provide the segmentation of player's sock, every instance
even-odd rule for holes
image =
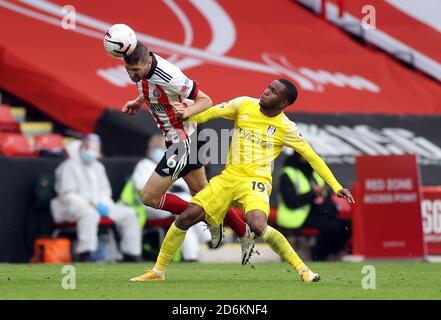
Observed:
[[[179,215],[186,209],[189,203],[178,196],[174,195],[175,194],[165,193],[161,198],[158,208],[159,209],[171,212],[172,214]]]
[[[173,257],[175,253],[181,246],[185,238],[186,230],[182,230],[176,227],[174,222],[172,223],[164,239],[155,265],[153,269],[158,275],[162,275],[165,271]]]
[[[231,208],[227,213],[224,220],[227,225],[231,227],[231,228],[235,233],[238,237],[242,237],[245,235],[246,229],[246,224],[243,219],[243,214],[241,210],[237,208]]]
[[[304,263],[294,250],[285,237],[278,231],[270,226],[267,226],[263,232],[262,231],[261,237],[269,246],[275,252],[294,267],[297,272],[299,272],[306,267]]]

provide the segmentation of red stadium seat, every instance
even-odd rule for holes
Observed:
[[[64,149],[64,145],[62,137],[60,134],[40,134],[34,136],[34,147],[36,151],[44,150],[55,151],[60,151]]]
[[[296,235],[301,236],[316,236],[321,232],[317,229],[313,228],[301,228],[296,231]]]
[[[19,133],[20,131],[20,127],[19,125],[13,116],[11,111],[9,107],[8,106],[0,105],[0,131],[4,131],[15,132]]]
[[[294,230],[295,235],[298,236],[316,236],[319,234],[319,230],[314,228],[301,228]],[[277,212],[277,208],[272,207],[271,209],[270,207],[270,212],[268,218],[268,222],[269,224],[274,225],[276,224]]]
[[[55,238],[62,234],[70,232],[76,232],[76,223],[65,222],[63,223],[55,223],[54,226],[55,228],[51,236]],[[108,228],[113,227],[114,223],[112,219],[108,217],[101,217],[99,224],[99,228]]]
[[[176,219],[175,215],[170,217],[161,219],[155,219],[151,220],[149,219],[144,227],[143,233],[143,237],[148,237],[149,234],[156,234],[158,243],[161,245],[164,239],[165,235],[166,228],[167,230],[175,220]]]
[[[33,157],[36,155],[31,146],[28,140],[24,135],[15,133],[6,133],[2,132],[4,133],[0,133],[0,154],[9,157]]]
[[[174,216],[166,218],[162,219],[160,219],[148,220],[146,226],[145,224],[145,228],[160,227],[165,228],[169,228],[174,221],[175,221],[175,217]]]
[[[65,149],[63,139],[60,134],[40,134],[34,136],[34,148],[36,153],[41,157],[54,157],[63,158],[67,156],[67,153]]]

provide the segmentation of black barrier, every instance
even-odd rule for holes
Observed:
[[[31,254],[26,246],[26,229],[28,221],[28,214],[32,213],[32,197],[35,184],[39,176],[45,174],[52,175],[62,160],[58,159],[34,158],[6,158],[0,157],[0,262],[28,262]],[[132,173],[135,165],[139,158],[107,158],[102,161],[105,166],[112,187],[113,199],[118,199],[120,193],[128,176]]]
[[[139,111],[136,115],[128,116],[114,109],[107,109],[101,116],[98,121],[96,127],[96,133],[99,134],[102,140],[102,148],[105,155],[112,156],[144,156],[148,138],[152,135],[160,132],[155,123],[152,116],[145,110]]]

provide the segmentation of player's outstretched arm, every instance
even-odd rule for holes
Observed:
[[[346,199],[350,204],[355,203],[354,199],[350,191],[342,187],[326,164],[299,132],[294,122],[292,121],[284,138],[284,145],[293,148],[295,151],[300,153],[301,155],[330,187],[337,196]]]
[[[312,148],[305,140],[301,152],[299,151],[304,158],[304,159],[308,161],[311,166],[322,178],[332,189],[338,197],[346,199],[351,204],[356,203],[351,193],[348,189],[342,187],[333,174],[329,168],[323,160]]]
[[[212,102],[209,96],[204,93],[200,90],[199,90],[197,95],[194,100],[194,102],[191,106],[187,106],[185,103],[175,102],[173,105],[173,111],[175,112],[177,119],[182,121],[188,119],[192,116],[203,112],[212,106]]]
[[[141,108],[145,101],[144,96],[143,98],[140,94],[135,100],[131,100],[129,101],[123,106],[121,111],[125,114],[129,115],[133,115],[137,113],[137,111]]]
[[[238,109],[240,106],[241,98],[237,98],[228,102],[216,105],[198,114],[194,115],[190,118],[191,121],[195,121],[199,123],[203,123],[213,119],[221,118],[231,120],[235,120]]]

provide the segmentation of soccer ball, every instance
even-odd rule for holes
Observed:
[[[105,49],[109,54],[115,57],[121,57],[129,55],[135,50],[137,43],[136,35],[134,31],[128,26],[124,24],[115,24],[108,29],[104,36],[103,42]]]

